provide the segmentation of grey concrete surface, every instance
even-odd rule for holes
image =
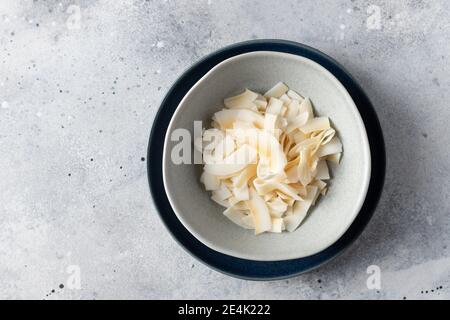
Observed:
[[[1,0],[0,8],[0,298],[7,299],[128,299],[171,298],[380,299],[450,299],[450,181],[450,106],[450,1],[440,1],[236,1],[203,0],[193,1],[131,1],[49,1]],[[339,60],[360,82],[373,102],[384,130],[388,157],[386,183],[382,199],[373,219],[358,241],[341,257],[313,272],[289,280],[269,282],[256,282],[237,280],[211,270],[185,253],[168,234],[155,212],[148,189],[145,160],[148,135],[160,100],[179,74],[202,56],[230,43],[256,38],[284,38],[311,45]],[[369,265],[377,265],[381,273],[381,289],[371,289],[366,286]]]

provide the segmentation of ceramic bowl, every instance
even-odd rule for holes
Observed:
[[[268,51],[256,51],[235,56],[218,64],[202,77],[187,93],[181,101],[172,117],[165,137],[163,155],[163,178],[165,191],[174,212],[186,229],[201,242],[213,250],[235,257],[259,261],[276,261],[300,258],[313,255],[329,247],[341,237],[353,222],[362,207],[368,188],[371,172],[371,157],[367,134],[361,117],[351,97],[344,87],[327,69],[307,58],[287,53]],[[171,141],[170,136],[174,130],[181,128],[189,130],[193,136],[194,121],[202,121],[206,127],[210,122],[212,115],[218,110],[224,98],[235,94],[247,88],[260,92],[264,92],[280,80],[302,95],[311,98],[316,114],[329,117],[343,144],[344,151],[341,164],[331,166],[332,178],[327,195],[321,199],[317,205],[311,209],[307,218],[297,230],[291,233],[273,234],[267,233],[255,236],[252,230],[245,230],[235,225],[222,214],[224,209],[210,199],[210,195],[199,181],[202,166],[193,164],[175,164],[171,159],[171,150],[177,143]]]

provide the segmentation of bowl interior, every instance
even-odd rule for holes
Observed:
[[[260,51],[239,55],[224,61],[216,66],[194,85],[180,103],[169,125],[164,143],[163,168],[164,187],[174,212],[186,228],[198,239],[209,247],[222,253],[245,259],[267,261],[284,260],[305,257],[319,252],[333,244],[346,231],[357,215],[366,196],[370,175],[370,154],[366,131],[356,106],[347,91],[335,77],[320,65],[306,58],[285,53]],[[210,193],[205,191],[199,180],[202,169],[202,165],[186,164],[174,164],[171,159],[171,150],[179,142],[172,142],[170,138],[173,131],[179,128],[187,129],[193,138],[194,121],[202,121],[205,126],[209,126],[213,114],[221,108],[223,99],[247,88],[263,93],[279,81],[283,81],[291,88],[303,95],[311,98],[316,115],[328,116],[342,141],[344,150],[340,165],[330,165],[332,178],[327,195],[323,198],[311,209],[307,218],[297,230],[291,233],[254,235],[253,230],[245,230],[235,225],[222,214],[224,209],[210,199]]]

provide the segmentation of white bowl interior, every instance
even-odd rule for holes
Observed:
[[[312,255],[330,246],[341,237],[356,217],[366,196],[370,175],[370,152],[365,128],[355,104],[346,90],[334,76],[321,66],[309,59],[290,54],[274,52],[252,52],[231,58],[219,64],[194,85],[181,102],[172,119],[167,132],[164,146],[163,171],[165,189],[175,213],[186,228],[198,239],[210,248],[229,255],[246,259],[267,261],[293,259]],[[332,179],[328,193],[311,209],[307,218],[295,232],[278,234],[267,233],[255,236],[252,230],[245,230],[235,225],[222,214],[224,209],[210,199],[210,193],[205,191],[199,180],[202,169],[201,165],[187,164],[175,165],[171,160],[170,154],[173,146],[178,143],[169,140],[171,132],[178,128],[188,129],[193,137],[193,121],[202,120],[204,125],[209,127],[212,115],[220,109],[224,98],[240,92],[246,87],[259,92],[264,92],[280,80],[304,96],[310,97],[313,103],[316,115],[328,116],[336,129],[344,147],[343,156],[340,165],[331,165]]]

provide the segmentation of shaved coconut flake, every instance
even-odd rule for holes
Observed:
[[[330,161],[334,163],[339,164],[341,157],[342,153],[336,153],[334,154],[328,155],[326,158],[326,160]]]
[[[317,169],[317,170],[315,178],[318,179],[322,180],[326,180],[330,179],[329,171],[328,166],[325,160],[321,160],[318,162]]]
[[[264,97],[273,97],[278,98],[282,96],[283,94],[287,92],[289,88],[283,83],[282,82],[278,82],[277,84],[264,94]]]
[[[254,227],[252,222],[254,221],[246,219],[247,216],[244,211],[238,210],[237,210],[233,207],[231,207],[226,209],[223,213],[226,217],[239,226],[246,229],[253,229]]]
[[[291,100],[287,94],[284,94],[280,97],[278,98],[282,101],[283,101],[284,104],[287,105],[291,102]]]
[[[295,131],[295,132],[293,137],[296,144],[298,144],[303,141],[307,139],[308,139],[307,135],[306,135],[302,132],[299,130]]]
[[[300,104],[298,100],[292,100],[288,105],[288,107],[285,116],[287,118],[294,118],[299,114],[300,110]]]
[[[299,94],[291,89],[287,91],[287,94],[291,99],[301,101],[299,102],[303,101],[304,98]]]
[[[259,178],[264,179],[268,179],[274,176],[275,175],[271,172],[270,167],[269,160],[265,157],[261,157],[258,163],[256,171],[256,176]]]
[[[282,147],[278,141],[278,139],[273,136],[265,131],[257,130],[256,134],[257,139],[251,139],[248,144],[257,150],[260,156],[260,162],[267,159],[270,173],[276,174],[282,172],[287,162],[287,160]]]
[[[299,181],[299,179],[298,170],[296,166],[294,166],[289,169],[286,170],[287,180],[288,183],[293,183]]]
[[[237,121],[233,123],[233,129],[254,129],[255,127],[252,123],[241,121]]]
[[[293,206],[296,200],[291,198],[291,197],[279,191],[275,191],[275,194],[279,197],[285,202],[287,203],[289,207]]]
[[[237,206],[240,202],[241,204],[241,201],[235,198],[233,194],[232,196],[227,199],[229,205],[228,206],[228,207],[233,206]]]
[[[310,166],[311,162],[309,162],[310,158],[310,152],[311,152],[310,148],[305,148],[300,150],[300,159],[299,163],[297,167],[299,180],[300,183],[305,186],[307,185],[312,181],[314,172],[313,171],[314,169]]]
[[[265,179],[256,178],[253,182],[253,184],[259,195],[263,195],[274,190],[277,190],[287,195],[293,199],[301,201],[303,199],[297,194],[295,190],[288,185],[279,182],[274,180],[274,179],[265,180]]]
[[[264,117],[257,112],[251,110],[243,109],[231,109],[229,110],[223,110],[216,112],[214,116],[216,122],[218,122],[220,126],[223,130],[228,129],[233,127],[233,123],[237,121],[242,121],[254,124],[258,128],[262,128],[264,124]]]
[[[247,145],[245,145],[240,148],[231,154],[220,163],[206,164],[204,167],[205,172],[213,175],[220,176],[226,176],[237,173],[244,169],[250,164],[255,163],[257,158],[257,151],[253,148]]]
[[[309,98],[305,98],[301,103],[299,108],[299,112],[301,113],[306,112],[308,115],[308,120],[314,118],[314,115],[311,102]]]
[[[293,206],[289,206],[286,212],[285,216],[288,216],[293,214]],[[284,219],[283,220],[284,222]]]
[[[280,100],[275,98],[270,98],[268,105],[266,109],[266,113],[279,114],[280,114],[283,106],[283,101]]]
[[[263,197],[264,201],[266,201],[266,203],[273,200],[277,196],[275,192],[270,192],[266,194]]]
[[[258,95],[258,96],[254,101],[253,103],[256,105],[258,110],[261,111],[265,111],[268,103],[266,99],[266,98],[261,95]]]
[[[284,218],[284,221],[287,231],[292,232],[299,226],[306,216],[309,209],[316,195],[317,191],[317,187],[308,187],[308,194],[304,201],[297,201],[294,205],[292,214]]]
[[[224,183],[220,183],[219,187],[218,189],[213,191],[213,194],[215,194],[216,198],[220,200],[225,200],[231,197],[232,195],[231,193]]]
[[[248,213],[244,218],[243,216],[242,220],[243,224],[249,229],[255,229],[255,225],[254,222],[253,217],[248,210],[249,215]]]
[[[300,127],[300,130],[304,133],[309,133],[314,131],[318,131],[325,130],[330,128],[330,125],[328,117],[316,117],[318,118],[313,118],[309,120],[306,124]]]
[[[213,190],[212,194],[211,199],[220,205],[227,208],[229,207],[229,203],[228,201],[219,199],[219,198],[216,193],[215,194]]]
[[[279,129],[283,129],[283,130],[287,127],[288,123],[287,119],[284,116],[280,118],[279,125]]]
[[[294,118],[288,119],[288,125],[285,131],[287,132],[285,133],[289,133],[301,127],[306,125],[308,120],[309,115],[305,111]]]
[[[248,166],[243,170],[236,176],[232,178],[231,178],[233,182],[233,186],[239,188],[243,186],[243,185],[247,185],[249,180],[254,177],[256,176],[256,170],[257,172],[256,165],[254,164]]]
[[[323,194],[322,192],[324,189],[326,193],[326,188],[327,184],[324,182],[320,180],[316,180],[310,185],[317,186],[318,189],[313,200],[312,205],[315,205],[317,200],[321,194]]]
[[[327,184],[321,180],[317,179],[319,180],[315,180],[311,185],[317,186],[320,191],[324,189],[325,188]]]
[[[327,156],[333,154],[339,153],[342,152],[342,144],[339,139],[340,138],[334,137],[332,138],[330,142],[320,147],[318,151],[318,156],[321,157]]]
[[[279,197],[275,197],[273,200],[269,201],[267,201],[267,203],[271,217],[282,217],[283,213],[284,214],[288,207],[288,204],[285,202]]]
[[[214,129],[209,129],[204,131],[202,138],[202,142],[198,140],[193,143],[197,144],[197,150],[203,150],[203,152],[212,152],[219,143],[224,139],[225,135],[226,134],[222,131],[217,129],[212,128]],[[200,147],[200,143],[202,144]]]
[[[307,193],[307,191],[306,187],[297,182],[295,183],[290,183],[289,186],[295,190],[299,196],[304,197],[306,197]]]
[[[319,135],[320,139],[320,145],[324,145],[328,143],[332,140],[335,135],[336,131],[333,129],[331,128],[324,131]]]
[[[221,182],[229,189],[230,189],[234,187],[232,182],[231,177],[225,177],[227,178],[219,177],[220,180],[221,178]]]
[[[245,184],[240,187],[234,187],[232,190],[232,192],[236,200],[240,201],[244,201],[249,200],[249,190],[247,184]]]
[[[318,199],[321,193],[321,192],[320,188],[318,188],[314,195],[313,201],[312,202],[312,206],[315,206]]]
[[[232,135],[225,135],[225,138],[220,141],[215,148],[214,158],[218,161],[222,161],[225,157],[229,156],[231,153],[235,151],[236,147],[236,145],[234,139],[230,136]]]
[[[290,169],[291,168],[297,166],[300,161],[300,157],[298,155],[297,157],[291,160],[286,164],[285,169],[286,170]]]
[[[267,206],[265,202],[256,192],[253,188],[250,188],[250,200],[246,202],[252,215],[255,226],[255,234],[259,234],[271,229],[271,218]]]
[[[276,114],[267,113],[265,114],[264,125],[264,129],[268,131],[273,133],[277,127],[277,123],[279,118]]]
[[[230,206],[235,206],[233,207],[237,210],[246,211],[249,215],[249,209],[245,201],[233,202],[231,202],[231,199],[234,197],[232,197],[228,199],[230,203]]]
[[[258,97],[258,94],[247,89],[244,89],[246,90],[242,93],[236,96],[231,97],[224,99],[224,104],[227,108],[232,109],[255,109],[253,108],[257,106],[252,102]]]
[[[200,180],[205,186],[205,190],[210,191],[216,190],[219,189],[220,185],[220,181],[217,177],[206,172],[203,172],[201,176]]]
[[[327,192],[327,183],[323,181],[331,178],[326,160],[338,163],[342,153],[342,145],[327,117],[315,117],[310,99],[303,97],[280,82],[263,95],[246,89],[240,95],[224,99],[225,109],[216,112],[213,117],[212,128],[204,131],[202,139],[196,139],[193,144],[196,150],[202,152],[205,165],[200,180],[212,194],[211,199],[226,208],[224,215],[237,225],[247,229],[255,229],[255,234],[266,232],[280,233],[285,230],[292,232],[299,226],[307,215],[309,208],[314,205],[319,197]]]
[[[294,142],[289,135],[285,134],[285,137],[282,143],[283,147],[283,152],[288,155],[287,158],[288,161],[290,161],[289,154],[289,152],[294,143]]]
[[[203,140],[206,142],[211,142],[212,144],[216,145],[224,138],[225,134],[224,132],[219,129],[213,128],[211,129],[205,130],[203,134]]]
[[[270,232],[277,233],[281,233],[285,228],[284,222],[283,219],[278,217],[279,218],[272,218],[272,226],[270,230]]]

